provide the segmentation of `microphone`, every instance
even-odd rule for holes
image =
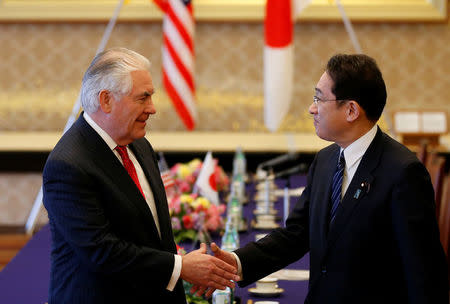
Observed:
[[[282,163],[295,160],[298,159],[299,155],[298,154],[293,152],[289,152],[289,153],[282,155],[261,163],[258,165],[258,169],[273,167]]]

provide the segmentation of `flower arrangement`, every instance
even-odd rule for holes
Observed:
[[[209,233],[213,233],[222,229],[224,224],[221,216],[225,211],[226,206],[222,204],[218,205],[212,204],[208,199],[193,192],[195,183],[200,173],[203,163],[198,159],[194,159],[187,163],[177,163],[170,169],[174,182],[176,190],[171,192],[168,196],[169,208],[175,240],[177,243],[182,241],[199,239],[201,241],[206,241],[203,238],[207,237]],[[229,179],[221,167],[217,163],[215,159],[214,172],[214,177],[216,184],[217,191],[223,191],[228,189]]]
[[[196,237],[198,232],[205,232],[209,233],[219,231],[223,226],[223,220],[221,216],[225,211],[226,207],[223,203],[218,206],[212,204],[207,198],[192,194],[183,194],[174,196],[169,199],[169,210],[171,218],[172,227],[174,234],[175,242],[177,243],[188,240],[194,240]]]
[[[174,178],[175,183],[176,187],[180,193],[192,193],[195,182],[196,181],[202,167],[202,161],[197,158],[187,163],[178,163],[173,166],[170,170]],[[229,179],[227,175],[222,168],[222,167],[216,164],[214,173],[217,190],[219,192],[227,190],[229,185]]]

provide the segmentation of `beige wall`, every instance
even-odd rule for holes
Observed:
[[[0,24],[0,130],[62,130],[78,93],[81,77],[95,52],[105,26],[100,24]],[[262,121],[262,63],[263,29],[261,24],[217,23],[201,23],[197,25],[195,44],[197,57],[196,73],[199,119],[197,131],[265,131]],[[450,113],[450,24],[356,24],[355,30],[364,51],[378,61],[387,83],[389,97],[384,119],[389,124],[389,115],[394,109],[409,108],[444,109]],[[336,52],[353,52],[352,46],[342,24],[297,24],[295,28],[295,90],[291,110],[284,122],[280,131],[309,132],[313,130],[307,111],[313,95],[313,89],[328,58]],[[108,46],[124,46],[142,53],[150,58],[153,63],[152,72],[158,91],[156,98],[158,113],[151,123],[152,130],[163,131],[185,130],[161,88],[161,27],[159,23],[145,24],[119,24],[114,31]],[[40,174],[14,174],[2,173],[0,177],[0,224],[24,224],[40,185]]]
[[[105,24],[0,24],[0,130],[58,130],[62,129],[76,99],[83,73],[93,56],[103,32]],[[196,80],[199,116],[197,131],[265,131],[262,121],[263,104],[262,89],[262,63],[263,29],[262,24],[217,23],[198,23],[196,31],[195,45],[196,51]],[[385,114],[387,119],[392,110],[403,108],[443,108],[450,112],[449,92],[450,84],[450,24],[356,24],[355,29],[363,51],[377,60],[383,72],[388,88],[389,99]],[[297,24],[295,28],[295,89],[291,110],[280,131],[290,131],[297,132],[312,131],[311,120],[305,119],[313,93],[313,89],[328,58],[336,52],[352,52],[353,48],[342,24]],[[156,87],[161,88],[161,27],[159,23],[145,24],[117,24],[108,46],[124,46],[138,51],[149,57],[153,63],[152,72]],[[162,131],[185,130],[162,89],[158,89],[156,100],[159,112],[151,124],[153,130]]]

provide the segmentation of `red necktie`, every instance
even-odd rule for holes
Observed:
[[[117,146],[115,149],[119,154],[123,162],[123,164],[126,170],[144,197],[145,199],[145,196],[142,189],[137,176],[136,170],[133,163],[129,157],[126,146]]]

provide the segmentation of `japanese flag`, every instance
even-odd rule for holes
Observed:
[[[216,186],[215,173],[214,175],[215,170],[216,162],[212,157],[212,153],[209,151],[205,157],[202,167],[197,179],[194,187],[199,193],[201,195],[210,200],[214,205],[219,205],[219,199],[217,190]]]
[[[278,129],[284,117],[288,112],[291,100],[293,81],[293,48],[292,44],[293,38],[293,4],[291,0],[267,0],[266,6],[265,29],[264,66],[264,119],[266,127],[273,132]]]

